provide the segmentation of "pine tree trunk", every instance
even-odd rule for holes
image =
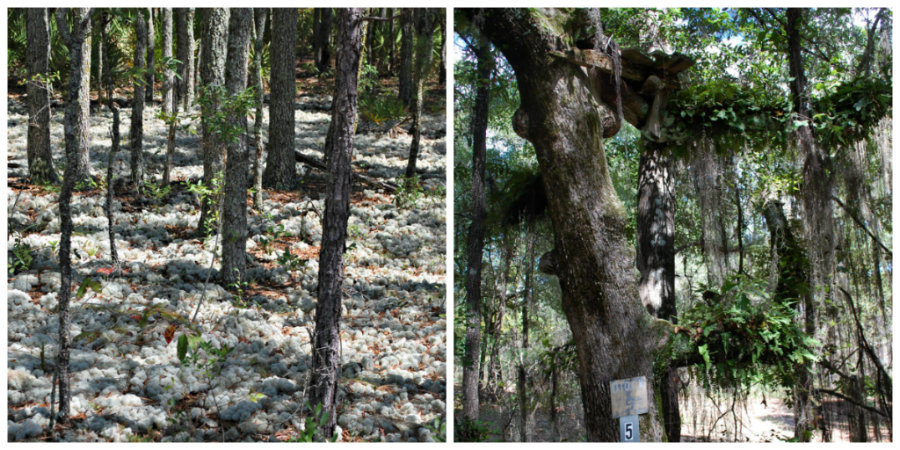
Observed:
[[[93,30],[96,37],[96,48],[97,48],[95,57],[96,61],[96,74],[95,83],[98,95],[97,111],[99,112],[103,103],[102,93],[103,77],[103,67],[104,69],[103,58],[104,54],[103,47],[106,43],[101,37],[104,27],[104,19],[102,14],[98,14],[95,19],[96,23]]]
[[[108,223],[108,233],[110,248],[110,260],[113,266],[118,266],[119,262],[115,239],[113,205],[113,192],[114,162],[120,146],[120,120],[119,109],[110,100],[109,105],[113,114],[112,137],[111,149],[108,156],[107,179],[107,187],[105,207]]]
[[[221,276],[223,284],[228,285],[247,281],[246,272],[247,208],[249,153],[247,138],[247,111],[230,109],[226,111],[225,126],[236,131],[238,135],[226,143],[226,163],[222,217],[223,223]],[[247,87],[250,35],[253,24],[252,8],[232,8],[230,12],[225,84],[228,96],[232,98],[242,94]]]
[[[329,141],[332,148],[327,149],[329,180],[326,189],[326,203],[322,226],[322,242],[319,262],[316,325],[309,392],[309,403],[314,406],[320,405],[329,418],[319,426],[321,435],[327,438],[332,435],[336,419],[336,407],[337,385],[340,374],[340,326],[342,285],[344,277],[343,253],[346,247],[347,227],[351,189],[351,164],[353,145],[353,136],[357,114],[357,73],[360,60],[362,9],[341,9],[338,16],[338,33],[335,90]]]
[[[146,58],[147,70],[146,79],[145,100],[152,105],[154,92],[155,76],[155,45],[156,41],[155,30],[155,21],[157,14],[154,13],[154,8],[148,8],[149,14],[147,24],[147,54]]]
[[[73,276],[70,256],[73,227],[71,204],[74,187],[79,178],[79,158],[88,142],[84,139],[85,109],[82,105],[87,103],[86,91],[89,78],[82,72],[90,67],[84,64],[83,58],[89,57],[89,50],[85,52],[85,45],[91,29],[91,8],[77,8],[73,10],[74,18],[71,31],[66,23],[67,7],[56,10],[56,17],[58,29],[69,49],[70,67],[69,84],[64,122],[64,130],[66,154],[66,169],[64,173],[59,200],[60,224],[60,244],[59,251],[61,279],[58,308],[59,328],[59,349],[57,359],[57,366],[59,385],[59,423],[67,423],[69,418],[71,397],[69,380],[70,322],[69,306]]]
[[[603,137],[608,131],[604,126],[604,117],[616,117],[613,107],[596,99],[586,81],[581,68],[571,64],[561,64],[549,54],[559,39],[560,30],[553,30],[552,23],[561,23],[565,17],[540,17],[544,14],[566,14],[565,11],[491,9],[465,11],[472,17],[482,14],[479,27],[505,56],[516,73],[521,100],[515,130],[534,144],[548,200],[548,213],[553,223],[555,249],[542,258],[540,266],[558,277],[562,290],[562,307],[571,328],[579,359],[579,373],[588,441],[617,441],[619,433],[618,423],[612,416],[610,390],[611,380],[641,376],[652,379],[654,355],[663,341],[663,330],[641,305],[633,270],[634,254],[625,238],[625,213],[612,185],[603,148]],[[640,416],[640,441],[659,441],[663,437],[658,408],[651,407],[648,413]],[[648,382],[648,399],[654,399],[654,386]]]
[[[412,130],[413,134],[405,176],[409,179],[416,176],[416,167],[421,138],[421,121],[423,105],[424,89],[432,59],[433,37],[435,13],[430,8],[415,9],[417,37],[415,57],[415,80],[412,112],[413,118]]]
[[[333,14],[331,8],[326,8],[322,9],[316,9],[316,12],[319,16],[318,26],[315,32],[314,41],[315,64],[320,73],[328,71],[331,67],[331,56],[330,39],[332,28]]]
[[[264,41],[264,36],[268,8],[254,8],[254,55],[249,83],[254,87],[255,91],[256,110],[253,131],[255,152],[254,171],[254,206],[257,211],[262,211],[263,201],[262,193],[263,161],[263,142],[262,135],[264,90],[262,80],[262,56]]]
[[[411,105],[413,98],[413,65],[414,31],[413,10],[409,8],[402,8],[400,14],[400,23],[402,35],[401,39],[398,96],[406,105]]]
[[[180,78],[177,82],[177,101],[181,102],[183,111],[188,111],[193,104],[194,100],[193,78],[194,70],[194,30],[193,26],[195,13],[194,8],[175,8],[175,24],[177,36],[177,58],[180,62],[179,67],[179,72]]]
[[[177,105],[174,82],[175,81],[174,72],[166,62],[173,57],[173,12],[171,8],[162,8],[162,62],[167,66],[163,68],[164,72],[163,85],[163,99],[162,112],[164,116],[173,116],[177,114]],[[170,120],[168,125],[167,146],[166,158],[163,176],[162,184],[167,185],[170,183],[172,167],[175,149],[175,125],[174,120]]]
[[[141,193],[143,178],[143,116],[145,93],[145,82],[136,75],[133,84],[133,91],[132,114],[129,134],[131,155],[130,156],[131,176],[136,192]],[[143,9],[135,10],[135,29],[136,39],[133,63],[135,70],[145,69],[145,62],[147,38],[147,27]]]
[[[473,139],[472,204],[472,220],[469,226],[466,251],[468,267],[465,280],[467,313],[466,317],[465,356],[463,362],[463,418],[473,421],[479,419],[479,362],[481,358],[481,283],[486,211],[485,200],[486,140],[490,99],[489,83],[481,82],[475,87],[476,94],[472,129]],[[476,49],[478,80],[489,80],[493,69],[493,59],[488,41],[481,38]]]
[[[644,140],[645,148],[641,155],[639,166],[637,230],[638,235],[637,264],[640,275],[639,293],[642,303],[650,314],[658,318],[674,321],[676,316],[674,231],[674,176],[670,151],[658,144]],[[677,383],[678,379],[677,368],[671,366],[655,380],[660,393],[664,427],[668,442],[679,442],[681,423],[678,401]]]
[[[292,189],[296,183],[296,163],[294,154],[295,116],[294,106],[296,89],[295,53],[298,13],[296,8],[286,9],[277,8],[273,10],[272,29],[270,91],[270,110],[268,152],[262,182],[265,187],[282,190]]]
[[[224,144],[214,130],[214,116],[219,109],[219,97],[217,93],[225,86],[225,60],[227,53],[227,39],[229,15],[228,10],[223,8],[201,9],[202,38],[202,47],[200,72],[202,83],[200,90],[203,168],[203,185],[216,195],[204,197],[201,201],[201,212],[196,234],[203,236],[211,234],[217,226],[217,213],[219,205],[217,189],[222,184],[214,182],[224,176],[225,163]]]
[[[387,42],[389,54],[387,63],[389,67],[387,71],[390,75],[394,73],[396,63],[395,58],[395,35],[394,20],[393,18],[388,21]],[[387,16],[392,17],[395,12],[395,8],[387,8]]]
[[[53,163],[50,141],[50,87],[46,80],[38,80],[36,76],[47,76],[49,71],[50,41],[48,12],[46,8],[27,8],[26,13],[26,33],[27,37],[26,60],[30,79],[27,85],[27,93],[29,116],[27,140],[27,156],[30,182],[34,184],[58,184],[60,180]]]

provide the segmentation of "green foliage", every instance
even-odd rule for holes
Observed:
[[[199,88],[199,103],[204,117],[208,119],[210,132],[222,142],[228,144],[237,142],[246,131],[236,123],[231,122],[231,117],[247,116],[256,105],[255,87],[250,87],[232,96],[224,85],[204,85]]]
[[[388,94],[382,95],[369,94],[361,96],[359,102],[359,116],[361,120],[378,124],[388,121],[394,122],[399,121],[408,115],[407,107],[402,100],[393,95]]]
[[[318,442],[317,435],[319,428],[328,421],[329,413],[323,410],[321,402],[317,404],[313,409],[307,402],[306,407],[310,410],[310,414],[305,417],[304,428],[298,437],[289,440],[289,442]],[[337,433],[328,440],[331,442],[336,442],[338,438]]]
[[[433,422],[425,424],[425,427],[431,431],[435,441],[440,442],[446,442],[446,423],[443,417],[436,417]]]
[[[165,185],[161,183],[157,183],[151,179],[146,179],[144,182],[144,189],[143,193],[156,204],[157,204],[170,194],[171,189],[171,185]]]
[[[214,347],[200,336],[192,333],[186,333],[180,335],[177,342],[177,357],[182,365],[190,365],[199,370],[211,380],[215,379],[219,374],[228,356],[235,348],[225,345],[219,348]]]
[[[408,178],[404,176],[400,178],[400,182],[398,187],[394,194],[393,203],[399,208],[414,208],[424,195],[424,191],[422,187],[418,176],[409,177]]]
[[[454,441],[459,442],[483,442],[488,440],[490,436],[490,424],[487,422],[479,420],[473,420],[463,417],[459,417],[456,422],[455,427],[455,436]]]
[[[792,303],[779,303],[766,292],[765,282],[737,276],[727,280],[720,292],[704,291],[703,298],[681,316],[680,325],[675,327],[675,333],[657,361],[657,370],[664,370],[670,359],[693,362],[705,385],[730,386],[759,386],[793,388],[798,367],[807,367],[817,360],[815,353],[818,342],[806,334],[797,322],[797,313]]]
[[[220,171],[211,178],[209,186],[201,181],[194,183],[187,181],[183,182],[187,191],[197,196],[201,203],[208,202],[210,206],[209,212],[210,218],[205,224],[206,230],[206,234],[212,234],[215,230],[215,225],[219,219],[219,203],[222,199],[224,187],[224,173]]]
[[[86,294],[89,288],[99,294],[102,290],[102,286],[99,281],[94,280],[90,277],[85,277],[84,279],[77,288],[75,298],[82,299]]]
[[[820,99],[813,106],[813,110],[819,112],[813,116],[813,125],[820,140],[829,145],[839,145],[844,146],[868,136],[871,130],[879,121],[890,113],[892,101],[892,86],[890,80],[885,80],[881,78],[857,78],[839,86],[831,93]]]
[[[34,257],[32,253],[32,248],[29,244],[22,242],[20,238],[16,238],[14,245],[10,249],[8,253],[8,271],[10,275],[30,270],[31,266],[34,261]]]

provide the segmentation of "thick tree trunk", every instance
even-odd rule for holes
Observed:
[[[153,100],[155,80],[155,46],[156,42],[155,29],[155,21],[157,14],[154,13],[154,8],[147,8],[148,12],[147,31],[147,50],[146,60],[147,68],[146,78],[145,100],[152,105]]]
[[[262,80],[262,57],[266,20],[268,13],[268,8],[254,8],[254,55],[249,83],[255,90],[255,104],[256,111],[254,121],[253,133],[255,152],[253,182],[255,192],[254,197],[254,206],[258,211],[262,210],[263,201],[262,194],[263,160],[263,144],[262,133],[264,92]]]
[[[702,141],[701,145],[696,147],[690,165],[690,170],[699,204],[702,227],[702,236],[701,241],[703,254],[706,260],[707,280],[709,288],[715,290],[723,285],[728,273],[728,258],[727,239],[721,212],[722,208],[721,194],[722,188],[720,177],[721,167],[718,155],[714,154],[711,144],[706,141]]]
[[[222,264],[221,275],[223,284],[230,285],[247,281],[246,272],[247,205],[249,154],[247,135],[247,111],[233,107],[226,110],[225,126],[233,131],[232,138],[226,142],[226,161],[222,218],[223,223],[222,250]],[[252,8],[232,8],[230,12],[228,35],[228,47],[225,84],[230,101],[243,93],[247,87],[250,34],[253,25]]]
[[[164,116],[174,116],[177,112],[177,106],[174,87],[174,72],[168,64],[168,60],[173,58],[173,12],[171,8],[162,8],[162,60],[165,65],[163,69],[164,73],[163,84],[163,97],[162,112]],[[172,167],[175,149],[175,125],[174,120],[167,120],[170,122],[168,126],[167,147],[166,158],[162,183],[168,185],[170,181]]]
[[[562,290],[562,306],[570,325],[579,356],[579,369],[588,441],[617,441],[619,429],[611,410],[610,380],[642,376],[652,379],[654,354],[660,344],[662,331],[642,306],[632,270],[634,255],[625,238],[625,212],[612,186],[602,142],[605,133],[603,117],[616,117],[612,107],[595,99],[581,68],[552,58],[549,51],[556,49],[560,31],[547,26],[564,18],[554,17],[552,23],[540,14],[565,14],[561,11],[496,9],[468,11],[480,28],[504,54],[516,73],[522,105],[518,113],[516,131],[534,144],[548,200],[548,210],[555,232],[555,249],[543,258],[550,258],[542,266],[559,277]],[[640,417],[641,441],[658,441],[663,437],[658,409],[652,406],[648,413]],[[654,399],[654,386],[648,382],[648,399]]]
[[[360,61],[362,9],[340,9],[338,16],[338,30],[335,90],[329,141],[332,148],[326,150],[328,157],[329,180],[326,189],[326,204],[322,224],[322,241],[319,263],[315,334],[309,392],[309,403],[314,406],[320,405],[329,418],[319,426],[322,437],[331,437],[336,421],[337,384],[340,374],[340,329],[342,284],[344,277],[343,254],[346,248],[347,227],[351,189],[351,164],[353,145],[353,137],[357,113],[357,73]]]
[[[216,191],[221,184],[216,182],[224,177],[225,155],[223,150],[224,144],[215,129],[214,118],[219,109],[219,93],[225,83],[225,63],[227,54],[228,10],[223,8],[201,9],[202,38],[201,71],[202,86],[201,91],[201,116],[203,167],[203,184],[209,191],[220,194]],[[217,228],[218,194],[201,198],[201,211],[197,232],[201,237],[210,234]]]
[[[180,78],[177,82],[177,95],[178,101],[182,103],[182,109],[186,111],[193,105],[194,99],[194,87],[193,83],[194,65],[194,30],[193,26],[195,13],[194,8],[175,8],[175,24],[177,36],[177,59],[180,61],[179,66],[179,72]]]
[[[296,183],[296,166],[294,152],[295,122],[294,124],[295,110],[294,105],[296,89],[295,70],[295,53],[298,13],[296,8],[286,9],[277,8],[273,10],[272,27],[272,39],[270,89],[270,110],[268,152],[265,169],[262,180],[263,186],[274,189],[287,190],[292,189]]]
[[[130,140],[130,156],[131,176],[136,192],[140,193],[143,180],[143,116],[145,93],[145,81],[138,74],[133,81],[133,93],[132,112],[129,136]],[[143,9],[135,10],[135,31],[136,39],[133,63],[134,70],[141,70],[145,68],[145,62],[147,38],[147,26]]]
[[[652,316],[674,322],[676,316],[674,231],[674,176],[670,151],[659,144],[644,140],[645,148],[641,155],[639,166],[637,229],[638,236],[637,263],[640,274],[639,294],[643,305]],[[676,368],[670,367],[655,380],[660,393],[664,427],[668,442],[679,442],[681,423],[677,387],[678,377]]]
[[[57,359],[57,368],[59,384],[59,423],[67,423],[69,418],[71,396],[69,380],[70,322],[69,306],[73,276],[70,256],[73,227],[71,204],[73,190],[79,178],[79,161],[88,143],[84,138],[86,122],[85,117],[86,110],[83,106],[87,101],[86,93],[89,80],[83,71],[90,68],[84,64],[83,58],[89,57],[89,41],[86,52],[85,46],[91,27],[91,8],[77,8],[73,10],[74,18],[71,31],[66,23],[67,7],[56,10],[57,27],[69,49],[70,73],[64,122],[64,131],[66,154],[66,165],[59,199],[60,221],[60,245],[59,250],[61,281],[58,307],[59,329],[59,349]]]
[[[314,32],[314,51],[315,63],[319,72],[327,72],[331,67],[331,55],[330,40],[332,29],[333,14],[331,8],[326,8],[322,9],[316,9],[316,13],[319,17],[318,26]]]
[[[413,98],[413,53],[415,37],[414,36],[414,25],[413,10],[409,8],[402,8],[400,14],[400,24],[402,36],[400,50],[400,64],[399,73],[398,96],[406,105],[411,105]]]
[[[436,14],[431,8],[415,9],[416,32],[417,36],[415,59],[415,81],[412,106],[413,125],[411,130],[413,135],[405,175],[408,179],[416,176],[416,167],[421,138],[421,121],[423,105],[424,87],[432,60],[433,34]]]
[[[47,76],[49,71],[50,41],[48,12],[46,8],[28,8],[26,12],[26,33],[27,37],[26,62],[30,79],[27,85],[27,95],[29,115],[27,143],[27,156],[30,182],[34,184],[57,184],[60,180],[53,163],[50,141],[50,80],[38,78]]]
[[[811,272],[809,284],[812,294],[804,297],[805,301],[801,304],[807,336],[815,337],[816,323],[816,304],[826,304],[831,298],[834,261],[834,236],[833,225],[831,164],[828,155],[818,147],[810,125],[804,125],[795,130],[804,159],[802,199]],[[790,85],[794,108],[798,120],[811,120],[812,114],[809,105],[809,95],[802,57],[802,38],[800,34],[803,24],[802,9],[790,8],[786,10],[789,72],[793,80]],[[811,373],[808,369],[800,372],[795,390],[795,437],[801,441],[809,441],[815,426],[814,404],[819,403],[809,399],[813,390]]]

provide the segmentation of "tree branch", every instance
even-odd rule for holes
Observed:
[[[873,407],[859,402],[837,391],[830,389],[819,388],[815,390],[819,393],[828,394],[839,398],[857,406],[864,409],[869,411],[880,415],[884,417],[890,418],[891,416],[885,412]]]
[[[879,245],[886,253],[890,257],[892,257],[892,251],[882,243],[863,223],[850,208],[848,208],[837,196],[832,196],[832,199],[843,209],[844,209],[857,225],[871,237],[873,241]]]

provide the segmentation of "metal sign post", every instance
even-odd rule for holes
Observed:
[[[613,418],[619,418],[620,426],[620,442],[639,442],[639,415],[649,412],[648,394],[646,377],[639,377],[610,381],[610,388]]]

